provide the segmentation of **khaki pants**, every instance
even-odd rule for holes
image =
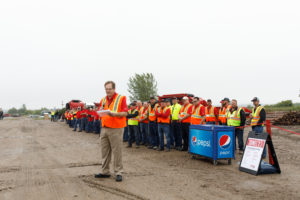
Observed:
[[[111,160],[113,154],[113,158],[114,170],[115,175],[121,175],[123,171],[122,156],[122,140],[124,129],[125,128],[109,128],[103,127],[101,131],[100,138],[100,143],[102,158],[102,163],[101,174],[110,174],[109,167]]]

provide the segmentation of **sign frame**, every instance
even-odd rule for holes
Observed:
[[[272,157],[274,164],[271,165],[276,168],[276,172],[273,173],[281,173],[281,172],[275,151],[270,135],[266,132],[261,133],[257,133],[253,131],[250,131],[246,143],[246,145],[248,144],[248,140],[251,139],[256,139],[263,140],[265,141],[263,149],[268,145],[270,157]],[[263,154],[263,150],[261,153],[259,157],[259,165],[257,171],[249,169],[249,168],[242,167],[242,162],[244,158],[246,149],[246,146],[245,147],[244,152],[239,166],[239,170],[244,172],[249,173],[253,175],[257,175],[262,174],[261,171],[261,165]]]

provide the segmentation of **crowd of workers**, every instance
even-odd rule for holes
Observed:
[[[66,123],[68,124],[70,128],[73,128],[73,131],[77,131],[77,127],[79,132],[80,132],[84,131],[88,133],[93,133],[100,134],[101,127],[100,118],[98,114],[97,113],[97,108],[90,107],[86,108],[85,105],[82,110],[81,107],[80,107],[69,110],[66,111],[64,117],[66,119]]]
[[[244,110],[240,107],[238,107],[237,100],[233,99],[230,102],[229,98],[224,98],[221,102],[221,107],[218,109],[212,105],[212,101],[208,98],[206,107],[202,104],[203,100],[198,97],[193,97],[191,103],[189,97],[183,97],[180,102],[176,97],[169,99],[163,99],[159,104],[155,97],[151,97],[148,102],[135,101],[131,103],[128,109],[127,120],[127,125],[124,130],[123,138],[123,142],[128,142],[128,149],[135,143],[136,149],[141,145],[147,146],[150,149],[161,151],[165,150],[165,138],[166,140],[166,151],[173,149],[180,151],[187,151],[189,146],[189,125],[212,124],[230,126],[235,126],[235,133],[238,143],[239,152],[242,153],[244,148],[243,134],[246,121],[246,115]],[[87,107],[79,108],[65,111],[65,120],[74,131],[78,130],[80,132],[84,131],[88,133],[95,133],[100,134],[101,128],[101,120],[97,112],[99,108]],[[266,118],[266,113],[264,109],[259,103],[259,99],[256,97],[252,99],[254,107],[250,117],[252,129],[256,132],[263,133],[263,124]]]
[[[175,149],[181,151],[187,151],[189,146],[189,125],[214,124],[228,126],[234,126],[238,144],[239,152],[242,153],[244,148],[243,134],[246,121],[246,114],[242,107],[238,107],[237,100],[232,99],[231,104],[229,98],[224,98],[221,102],[221,108],[217,109],[212,105],[212,101],[208,98],[207,102],[207,106],[202,105],[202,99],[193,96],[192,105],[188,97],[183,97],[180,105],[177,98],[172,98],[172,100],[162,100],[159,105],[154,97],[152,97],[149,102],[141,102],[139,101],[131,103],[128,115],[128,125],[125,129],[123,141],[128,141],[128,147],[132,147],[132,144],[135,139],[136,146],[145,145],[150,149],[154,149],[159,151],[163,151],[165,146],[164,138],[166,138],[166,151],[170,151],[170,149]],[[261,133],[263,130],[263,124],[266,118],[266,114],[264,109],[259,103],[259,99],[256,97],[252,99],[254,106],[251,116],[251,124],[253,131]]]
[[[149,101],[145,102],[137,101],[131,103],[128,109],[125,96],[119,95],[115,90],[116,86],[113,81],[107,81],[104,85],[106,96],[102,98],[98,108],[88,107],[78,108],[66,111],[64,116],[67,120],[67,123],[76,131],[78,126],[80,131],[100,133],[100,143],[102,164],[101,169],[99,174],[95,174],[95,178],[108,178],[111,176],[109,167],[113,158],[113,168],[117,183],[122,181],[123,166],[122,161],[122,137],[124,142],[128,142],[128,149],[135,143],[137,147],[144,145],[151,149],[162,151],[165,149],[165,137],[166,139],[166,151],[173,149],[180,151],[187,151],[189,147],[189,132],[190,125],[213,124],[228,126],[234,126],[240,152],[244,150],[243,137],[243,133],[246,117],[243,108],[238,107],[237,100],[232,99],[230,104],[229,98],[224,98],[221,102],[221,109],[216,109],[209,98],[206,106],[200,97],[193,97],[191,104],[190,98],[186,96],[179,100],[175,97],[170,100],[162,99],[159,103],[155,97],[151,97]],[[266,113],[263,107],[259,103],[259,99],[256,97],[252,99],[254,107],[250,116],[252,129],[258,133],[262,133],[264,122],[266,118]],[[266,150],[262,156],[266,156]]]

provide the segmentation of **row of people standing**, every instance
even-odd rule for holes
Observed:
[[[149,149],[153,149],[163,151],[165,146],[164,139],[166,137],[166,151],[170,151],[170,149],[174,148],[181,151],[187,151],[189,146],[189,131],[190,125],[211,124],[234,126],[240,152],[243,152],[244,147],[243,136],[244,128],[246,121],[246,115],[244,111],[241,107],[238,107],[237,100],[233,99],[230,106],[230,102],[229,98],[224,98],[221,102],[221,108],[217,109],[212,105],[212,101],[208,98],[206,107],[201,103],[203,102],[199,97],[194,97],[191,105],[189,97],[183,97],[181,106],[176,98],[172,98],[172,106],[170,101],[162,100],[160,106],[154,97],[151,97],[149,102],[144,102],[143,105],[140,101],[131,103],[127,119],[128,117],[128,126],[124,133],[124,141],[128,141],[128,147],[132,147],[132,143],[135,141],[138,148],[140,144],[148,146]],[[256,96],[252,101],[254,105],[251,117],[251,125],[253,130],[257,132],[263,132],[263,124],[266,118],[266,115],[263,107],[259,104],[259,100]]]
[[[101,126],[101,121],[99,116],[97,113],[98,108],[88,107],[88,109],[85,105],[82,110],[81,107],[71,109],[66,111],[65,114],[66,123],[70,125],[68,126],[74,130],[72,131],[76,131],[80,132],[84,131],[88,133],[93,133],[100,134]]]

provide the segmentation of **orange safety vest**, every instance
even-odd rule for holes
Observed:
[[[116,94],[110,105],[108,105],[107,98],[107,97],[102,98],[101,102],[100,103],[100,107],[101,107],[105,110],[109,110],[112,112],[117,112],[117,113],[121,112],[121,106],[122,102],[125,97],[118,94]],[[113,117],[106,115],[107,116],[103,116],[101,120],[102,122],[102,127],[115,128],[122,128],[126,127],[126,117]]]
[[[215,107],[214,106],[210,106],[212,107],[208,110],[208,107],[205,108],[206,123],[207,122],[215,122],[216,120],[216,116],[215,118],[214,111]]]
[[[219,110],[219,114],[218,119],[222,124],[227,124],[227,120],[226,115],[229,110],[231,107],[231,105],[228,105],[227,108],[223,107]]]
[[[199,105],[197,109],[196,110],[194,105],[193,108],[191,119],[191,125],[199,125],[201,123],[203,116],[201,116],[200,112],[202,106],[203,108],[203,105]]]
[[[158,106],[157,103],[152,110],[152,108],[150,104],[149,107],[149,111],[148,109],[149,113],[149,121],[153,122],[154,120],[155,122],[156,118],[155,113]]]
[[[180,112],[180,116],[179,114],[180,118],[186,117],[185,116],[189,113],[187,113],[189,109],[192,105],[193,104],[187,104],[186,106],[182,106]],[[191,123],[191,116],[181,121],[183,123]]]
[[[170,114],[168,118],[157,117],[157,122],[160,123],[168,123],[169,125],[170,121],[170,116],[171,116]],[[165,109],[161,109],[161,107],[158,108],[158,113],[162,114],[166,114],[164,113],[169,109],[171,108],[167,107],[163,108]]]
[[[146,108],[142,107],[141,108],[139,112],[139,116],[140,120],[142,120],[146,118],[148,108],[144,109]],[[145,120],[141,123],[149,123],[148,118],[147,120]]]

